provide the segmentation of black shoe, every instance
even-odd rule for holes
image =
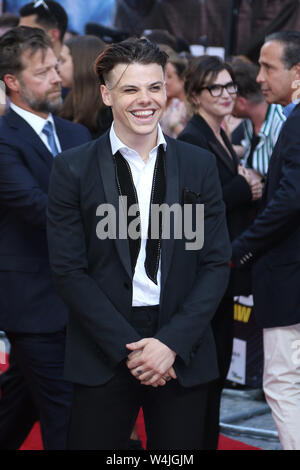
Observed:
[[[142,444],[140,440],[138,439],[130,439],[129,442],[128,446],[128,450],[144,450],[142,446]]]

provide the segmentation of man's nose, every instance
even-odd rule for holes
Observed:
[[[262,70],[260,69],[258,74],[256,78],[257,83],[259,83],[259,84],[263,82],[264,80],[264,78]]]
[[[53,69],[52,75],[51,77],[51,81],[54,83],[61,83],[62,81],[61,77],[59,73],[58,69]]]
[[[138,100],[141,102],[143,102],[147,103],[151,101],[151,99],[149,91],[145,89],[141,89],[138,96]]]

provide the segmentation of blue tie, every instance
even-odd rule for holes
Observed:
[[[53,157],[55,157],[59,152],[55,141],[53,127],[51,122],[49,121],[47,121],[42,131],[47,137],[48,143],[50,147]]]

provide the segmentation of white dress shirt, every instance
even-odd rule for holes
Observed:
[[[43,118],[35,114],[25,110],[19,107],[13,103],[10,104],[11,109],[15,112],[27,122],[37,134],[50,152],[52,154],[51,149],[48,143],[47,136],[42,132],[45,125],[47,121],[50,121],[53,127],[55,141],[57,146],[58,152],[61,152],[61,146],[57,135],[54,121],[53,117],[50,112],[47,119],[43,119]]]
[[[160,301],[161,273],[161,262],[160,260],[157,276],[157,285],[147,276],[144,265],[146,256],[146,243],[148,236],[149,215],[153,177],[157,154],[158,146],[163,144],[165,150],[167,145],[160,126],[158,126],[158,134],[157,145],[149,152],[149,158],[145,164],[142,158],[135,150],[128,147],[122,143],[115,133],[113,123],[110,132],[110,139],[113,155],[119,151],[129,164],[137,194],[140,213],[141,227],[141,244],[133,278],[133,291],[132,306],[141,306],[158,305]]]

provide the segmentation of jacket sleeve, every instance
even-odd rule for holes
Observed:
[[[62,154],[56,157],[50,181],[48,211],[48,222],[47,226],[50,263],[54,278],[54,282],[58,293],[69,309],[70,315],[76,316],[76,322],[88,334],[91,339],[103,352],[112,366],[117,364],[127,357],[128,351],[125,346],[128,343],[141,339],[135,329],[128,323],[126,319],[116,308],[97,283],[88,273],[88,262],[84,228],[80,209],[79,182]]]
[[[202,187],[200,191],[204,198],[201,202],[204,206],[204,246],[199,252],[198,270],[196,279],[184,301],[170,321],[159,330],[155,337],[167,345],[179,355],[186,365],[190,363],[192,349],[196,346],[207,331],[209,325],[226,290],[229,278],[230,270],[231,247],[226,223],[225,212],[215,159],[212,155],[208,159],[207,172],[202,178]]]
[[[236,175],[231,181],[226,184],[222,186],[223,198],[226,206],[227,212],[246,203],[252,201],[252,196],[251,189],[249,185],[244,177],[240,175]]]
[[[1,205],[10,209],[15,212],[20,219],[27,223],[44,230],[46,229],[46,220],[47,194],[41,188],[30,171],[23,162],[22,157],[19,150],[12,145],[10,145],[2,139],[0,139],[0,197]]]
[[[284,134],[281,134],[281,151],[284,152],[280,181],[277,189],[265,208],[250,227],[240,236],[233,243],[233,260],[236,267],[243,265],[253,261],[289,236],[295,230],[299,228],[300,222],[300,162],[299,155],[300,149],[299,118],[291,116],[285,125]]]

